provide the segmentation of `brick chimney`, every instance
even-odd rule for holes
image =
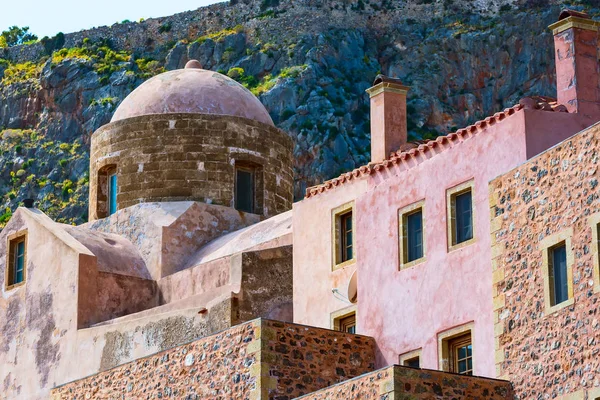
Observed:
[[[407,120],[406,97],[409,88],[401,84],[400,80],[387,77],[379,74],[376,78],[372,87],[366,90],[370,97],[371,139],[371,162],[379,162],[388,158],[391,153],[398,150],[401,146],[407,142]]]
[[[580,113],[593,117],[600,118],[600,77],[598,61],[598,34],[600,23],[592,20],[587,14],[570,10],[565,10],[560,13],[559,21],[549,26],[554,35],[557,85],[557,102],[566,106],[570,113]]]

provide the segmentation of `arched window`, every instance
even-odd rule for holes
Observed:
[[[118,192],[117,169],[115,164],[103,166],[98,172],[97,189],[97,218],[104,218],[114,214],[117,210],[117,196]]]

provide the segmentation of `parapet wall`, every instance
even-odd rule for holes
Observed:
[[[368,337],[268,320],[258,319],[229,329],[219,333],[115,368],[53,389],[51,395],[52,400],[67,399],[158,398],[241,399],[291,399],[371,371],[374,365],[375,340]]]
[[[161,114],[135,117],[105,125],[93,134],[91,144],[90,167],[90,220],[104,217],[106,206],[102,191],[105,185],[100,172],[108,167],[115,166],[118,179],[117,206],[119,210],[140,203],[191,200],[230,207],[234,206],[235,178],[235,163],[250,163],[257,167],[255,213],[269,217],[291,209],[293,197],[292,141],[285,133],[274,127],[244,118],[229,116],[193,114]]]
[[[514,395],[510,382],[485,378],[453,374],[439,371],[420,369],[398,366],[391,366],[347,381],[302,397],[301,400],[370,400],[393,399],[428,400],[434,399],[441,400],[469,400],[473,399],[500,400],[514,400]]]

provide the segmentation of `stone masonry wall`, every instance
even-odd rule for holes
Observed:
[[[479,399],[512,400],[514,395],[510,383],[506,381],[447,373],[445,372],[397,366],[392,366],[347,381],[300,398],[304,400],[368,400],[397,399],[426,400],[435,399],[442,400]]]
[[[596,125],[578,134],[492,181],[490,185],[490,193],[493,269],[497,376],[511,380],[518,399],[549,398],[576,399],[595,398],[600,395],[600,323],[597,232],[600,212],[598,159],[600,152],[600,126]],[[572,270],[572,299],[564,303],[564,307],[546,308],[543,262],[544,247],[555,238],[566,240],[569,266]]]
[[[190,114],[163,114],[131,118],[106,125],[95,132],[92,138],[90,162],[90,221],[103,214],[99,212],[98,193],[98,171],[113,164],[117,167],[118,185],[117,208],[122,209],[141,202],[156,202],[193,200],[230,207],[234,206],[234,166],[236,162],[249,163],[260,166],[257,173],[256,214],[272,216],[291,209],[293,198],[292,143],[286,134],[271,126],[239,117]]]
[[[229,329],[219,333],[115,368],[53,389],[51,396],[52,400],[69,399],[156,398],[217,399],[270,399],[287,400],[361,374],[371,371],[374,364],[374,340],[368,337],[268,320],[258,319]]]

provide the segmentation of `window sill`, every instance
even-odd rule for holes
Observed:
[[[563,302],[550,307],[546,305],[545,312],[545,316],[551,315],[551,314],[555,313],[560,310],[573,305],[574,303],[574,298],[571,298]]]
[[[20,287],[24,285],[25,285],[25,281],[19,283],[7,286],[5,286],[5,291],[9,291]]]
[[[448,248],[448,253],[455,251],[468,246],[474,243],[475,243],[476,239],[474,236],[473,238],[463,242],[453,245]]]
[[[337,264],[333,266],[332,271],[333,271],[344,268],[348,266],[352,265],[356,263],[356,259],[354,258],[338,264]]]
[[[401,262],[400,265],[400,270],[404,270],[412,267],[425,262],[426,261],[426,257],[425,256],[418,259],[414,260],[410,262],[404,263]]]

